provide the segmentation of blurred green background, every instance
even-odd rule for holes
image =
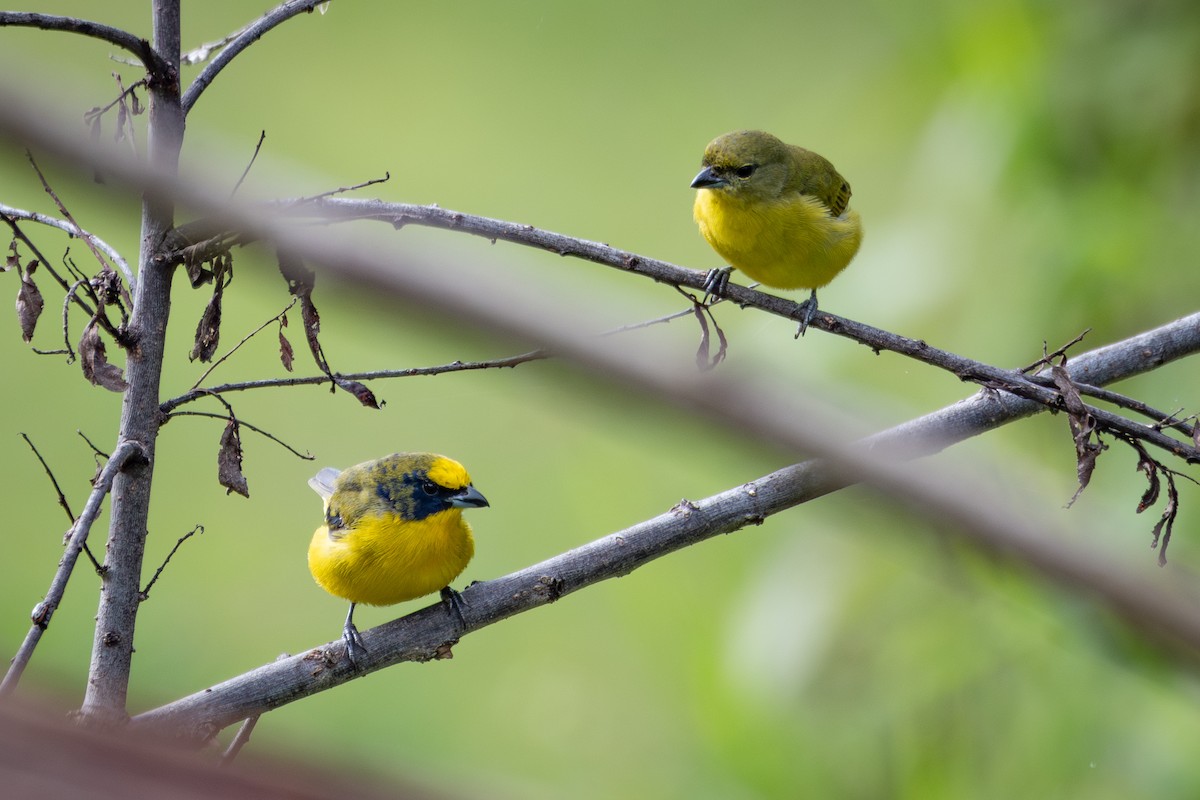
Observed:
[[[1194,311],[1200,290],[1200,8],[1193,0],[1120,2],[578,3],[332,3],[328,14],[296,18],[241,55],[200,100],[190,118],[183,170],[232,187],[264,129],[268,140],[243,193],[314,193],[392,173],[364,194],[530,223],[704,270],[719,264],[691,222],[692,179],[706,141],[732,128],[759,127],[828,156],[851,181],[868,236],[854,265],[821,295],[823,308],[990,363],[1016,367],[1091,327],[1086,346],[1105,344]],[[1182,797],[1200,794],[1198,685],[1193,671],[1177,667],[1074,597],[984,559],[863,489],[850,489],[466,638],[451,661],[394,668],[265,716],[250,745],[376,776],[403,776],[453,794],[499,797]],[[400,449],[440,451],[462,460],[494,507],[471,515],[479,551],[461,582],[495,577],[785,465],[790,458],[608,386],[558,362],[507,370],[373,383],[386,408],[375,413],[321,387],[233,395],[237,415],[316,455],[312,464],[249,432],[243,434],[251,498],[227,497],[216,481],[217,421],[176,419],[161,434],[147,573],[190,527],[206,527],[172,562],[140,614],[130,708],[148,708],[337,636],[345,608],[311,583],[304,554],[321,506],[304,482],[320,465],[344,466]],[[77,429],[111,448],[120,398],[83,382],[77,365],[29,353],[11,316],[0,342],[9,387],[0,444],[7,530],[0,598],[0,650],[13,652],[56,566],[65,520],[20,431],[37,442],[78,511],[94,467]],[[943,455],[1134,566],[1150,566],[1153,513],[1134,515],[1143,484],[1130,453],[1114,446],[1076,507],[1062,511],[1076,480],[1066,419],[1048,416],[1009,427]],[[721,307],[733,368],[766,370],[801,391],[858,411],[869,428],[887,427],[971,393],[953,377],[816,332],[795,343],[789,322]],[[397,234],[363,229],[397,250],[397,268],[483,266],[619,325],[680,310],[675,291],[590,264],[438,231],[407,228]],[[420,366],[509,355],[521,347],[325,281],[317,284],[324,350],[339,371]],[[111,47],[76,35],[0,30],[2,73],[71,119],[114,96],[112,71],[136,80],[136,70],[110,60]],[[80,568],[25,680],[67,710],[82,697],[98,580]],[[236,252],[236,278],[227,295],[221,352],[286,304],[286,289],[270,259],[254,249]],[[137,204],[46,163],[51,180],[81,222],[135,259]],[[204,370],[186,359],[206,295],[177,282],[163,393],[181,394]],[[1119,387],[1160,408],[1196,410],[1200,377],[1184,362]],[[215,40],[267,9],[242,2],[184,3],[186,45]],[[1191,576],[1200,557],[1200,492],[1186,484],[1166,577]],[[36,2],[37,11],[83,15],[148,36],[148,3]],[[0,152],[0,202],[53,212],[20,152]],[[213,375],[217,382],[282,374],[271,329]],[[697,332],[689,321],[632,335],[670,343],[691,360]],[[56,347],[60,296],[42,279],[48,306],[34,345]],[[359,610],[364,629],[419,606]],[[293,313],[298,374],[314,373]],[[65,237],[38,232],[46,253],[62,254]]]

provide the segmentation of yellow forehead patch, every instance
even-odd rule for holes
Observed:
[[[438,456],[433,461],[428,470],[429,479],[441,486],[451,489],[459,489],[464,488],[471,483],[470,476],[462,465],[458,462],[443,456]]]

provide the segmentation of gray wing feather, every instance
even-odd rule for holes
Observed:
[[[328,467],[320,470],[317,475],[309,479],[308,483],[312,489],[318,493],[327,502],[334,492],[334,487],[337,479],[340,475],[341,471],[337,469]]]

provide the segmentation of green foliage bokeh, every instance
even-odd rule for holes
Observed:
[[[827,155],[851,181],[868,235],[856,263],[821,295],[824,308],[994,364],[1015,366],[1091,327],[1087,345],[1104,344],[1194,311],[1200,287],[1200,9],[1192,2],[684,3],[334,3],[327,14],[299,17],[267,35],[225,71],[191,114],[183,170],[232,186],[263,129],[266,147],[244,190],[309,194],[391,173],[367,194],[529,223],[705,270],[717,263],[690,221],[691,181],[705,142],[726,130],[756,126]],[[862,489],[850,489],[466,638],[451,661],[394,668],[265,716],[252,743],[350,768],[406,776],[457,793],[499,797],[1108,797],[1197,795],[1197,683],[1074,598],[980,558]],[[190,527],[206,527],[171,563],[140,614],[131,703],[139,711],[336,637],[345,608],[311,583],[303,555],[321,506],[304,482],[321,465],[343,466],[396,450],[437,450],[464,461],[494,507],[471,515],[479,551],[464,580],[490,579],[779,467],[786,457],[612,388],[561,363],[541,362],[507,370],[373,383],[386,408],[375,413],[321,387],[232,396],[238,415],[317,457],[312,464],[249,432],[243,434],[251,498],[227,497],[215,480],[218,421],[175,419],[161,433],[147,574]],[[66,523],[19,431],[36,441],[79,511],[93,463],[76,430],[111,448],[120,397],[85,384],[76,366],[28,352],[12,319],[0,339],[10,389],[0,446],[8,537],[0,603],[0,646],[13,650],[53,572]],[[1094,485],[1070,512],[1058,511],[1075,487],[1065,419],[1044,417],[1006,428],[948,454],[1134,564],[1153,560],[1133,457],[1117,448],[1102,456]],[[816,333],[794,343],[787,322],[722,308],[733,361],[774,372],[804,391],[859,409],[876,428],[962,398],[971,388],[911,362]],[[318,281],[324,348],[336,370],[422,366],[518,353],[518,344],[475,338],[463,326]],[[623,324],[679,310],[674,291],[585,263],[438,231],[406,229],[389,239],[413,269],[425,262],[482,264]],[[2,29],[0,69],[70,117],[113,96],[111,48],[80,36]],[[97,579],[81,567],[25,679],[71,707],[86,676]],[[138,243],[137,204],[47,163],[49,177],[81,222],[134,259]],[[238,250],[220,352],[286,304],[286,290],[268,256]],[[177,282],[163,392],[181,394],[203,371],[185,357],[205,296]],[[1120,387],[1161,408],[1196,410],[1200,379],[1186,362]],[[187,45],[218,39],[260,11],[243,3],[184,3]],[[20,153],[0,152],[0,203],[54,212]],[[38,10],[91,17],[148,36],[147,3],[44,2]],[[1200,493],[1186,486],[1169,569],[1191,573],[1200,554]],[[222,381],[281,374],[271,329],[215,374]],[[48,306],[34,345],[56,347],[59,298],[42,279]],[[670,337],[689,360],[696,334],[683,323],[636,335]],[[362,628],[411,609],[360,610]],[[293,313],[298,373],[313,374]],[[64,237],[38,232],[47,254],[62,254]]]

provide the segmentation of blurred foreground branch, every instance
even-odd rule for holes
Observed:
[[[81,166],[103,169],[110,182],[122,182],[153,198],[172,198],[225,228],[268,241],[350,283],[474,329],[536,344],[605,378],[738,431],[749,439],[817,457],[701,501],[680,503],[665,514],[509,576],[468,588],[464,630],[439,604],[367,632],[372,658],[354,674],[334,644],[273,664],[137,718],[137,725],[170,729],[190,739],[205,739],[230,723],[399,661],[439,657],[463,634],[610,577],[625,574],[648,561],[721,532],[729,532],[844,485],[864,481],[948,533],[1037,571],[1056,583],[1090,597],[1139,631],[1157,633],[1173,652],[1192,654],[1200,647],[1200,606],[1193,595],[1166,590],[1140,572],[1118,566],[1091,547],[1077,545],[1048,520],[1018,519],[984,489],[930,468],[919,473],[901,464],[904,459],[935,451],[972,433],[1031,412],[1040,406],[1014,397],[987,392],[944,411],[945,422],[918,421],[855,445],[845,445],[847,425],[833,410],[759,375],[740,374],[732,367],[702,375],[648,346],[632,350],[582,332],[581,313],[527,288],[481,277],[468,282],[443,270],[396,270],[395,257],[325,231],[297,230],[260,210],[74,137],[28,113],[19,101],[7,102],[0,87],[0,132]],[[1195,315],[1105,350],[1121,376],[1151,369],[1200,349],[1200,315]],[[799,304],[732,286],[732,299],[791,317]],[[1089,371],[1097,362],[1081,356],[1071,362],[1072,376],[1096,385],[1116,378]],[[678,278],[665,281],[691,286],[703,273],[674,267]],[[839,330],[849,322],[821,312],[816,326]],[[928,348],[922,342],[903,340],[914,353]],[[648,261],[633,255],[629,263]]]

